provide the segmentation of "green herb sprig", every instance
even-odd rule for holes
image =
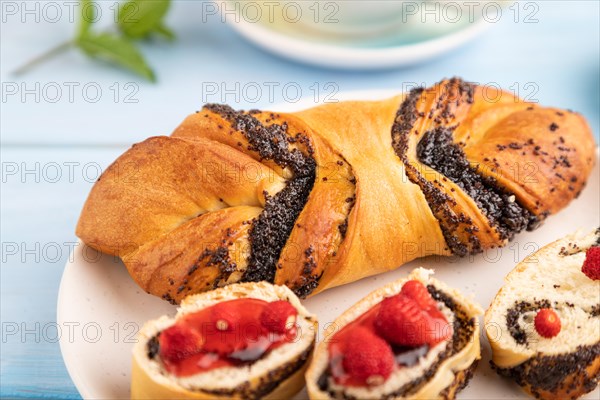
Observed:
[[[136,41],[150,38],[154,36],[161,36],[168,40],[175,40],[175,34],[163,23],[170,7],[170,0],[128,0],[118,6],[115,26],[110,30],[102,32],[94,32],[92,28],[95,21],[97,21],[96,6],[92,0],[81,0],[78,27],[74,38],[57,46],[28,62],[14,71],[14,75],[19,75],[71,48],[78,49],[91,58],[104,61],[130,71],[155,83],[155,74],[136,45]]]

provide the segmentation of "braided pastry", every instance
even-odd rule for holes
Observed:
[[[77,235],[89,246],[121,257],[133,279],[148,292],[177,304],[186,295],[237,282],[264,280],[289,286],[302,298],[331,287],[390,270],[416,258],[428,255],[464,255],[503,245],[518,232],[538,226],[546,216],[563,208],[582,191],[595,159],[595,145],[588,125],[580,114],[524,102],[509,93],[481,87],[453,78],[426,89],[419,89],[382,101],[360,101],[333,103],[291,114],[256,111],[238,112],[225,105],[210,104],[188,118],[169,136],[153,137],[133,146],[111,165],[93,187],[77,225]]]

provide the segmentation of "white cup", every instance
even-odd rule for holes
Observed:
[[[357,41],[400,34],[410,38],[429,37],[452,31],[465,24],[467,12],[459,1],[441,0],[330,0],[287,0],[283,1],[263,0],[234,1],[239,16],[247,22],[259,22],[277,30],[299,36],[310,37],[322,40]],[[452,21],[448,17],[452,12],[447,15],[445,7],[451,6],[453,10],[458,10],[458,18]],[[256,14],[262,15],[257,19]]]
[[[332,0],[286,0],[282,1],[264,0],[241,0],[223,1],[215,0],[217,4],[228,11],[234,6],[237,11],[237,20],[253,23],[259,22],[279,30],[290,32],[332,36],[361,36],[378,34],[397,24],[401,19],[405,1],[401,0],[355,0],[338,1]],[[230,12],[225,13],[230,17]]]
[[[397,25],[402,20],[404,1],[396,0],[391,1],[377,0],[354,1],[312,0],[288,0],[278,2],[281,4],[280,21],[276,21],[274,25],[280,25],[282,19],[289,29],[298,30],[307,30],[328,35],[343,36],[352,36],[377,35]],[[277,13],[274,14],[277,19]]]

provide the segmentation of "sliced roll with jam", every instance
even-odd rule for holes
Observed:
[[[479,328],[478,317],[483,312],[479,306],[456,291],[431,277],[432,271],[420,268],[413,271],[408,278],[394,282],[375,291],[349,309],[334,322],[317,348],[306,376],[308,392],[311,399],[453,399],[458,391],[466,386],[480,358]]]
[[[571,234],[544,247],[524,260],[505,278],[506,282],[493,301],[485,316],[486,332],[493,351],[492,366],[501,375],[512,379],[531,395],[541,399],[575,399],[597,387],[600,376],[600,228],[592,232]]]
[[[283,286],[275,286],[265,282],[235,284],[206,293],[190,296],[183,301],[174,318],[164,316],[146,323],[140,331],[133,353],[131,399],[260,399],[279,399],[290,398],[304,386],[304,373],[314,346],[316,334],[316,318],[305,309],[291,290]]]

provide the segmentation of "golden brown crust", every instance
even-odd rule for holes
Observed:
[[[374,102],[351,102],[328,104],[298,113],[299,116],[340,151],[351,166],[356,182],[354,205],[348,217],[348,227],[345,238],[337,252],[336,259],[327,267],[318,290],[339,285],[393,269],[418,257],[434,254],[451,254],[444,250],[444,240],[439,226],[429,207],[421,190],[406,178],[404,166],[391,147],[391,127],[394,122],[396,112],[403,99],[399,96],[387,100]],[[418,214],[420,223],[414,223],[414,219]]]
[[[457,133],[477,131],[478,120],[486,120],[489,125],[483,136],[476,140],[465,138],[465,152],[471,162],[483,165],[482,173],[493,177],[515,194],[521,203],[537,215],[553,214],[565,207],[584,187],[586,180],[581,178],[589,176],[595,161],[596,146],[586,121],[580,114],[554,108],[547,108],[521,102],[517,99],[504,106],[502,115],[495,114],[496,119],[487,118],[486,113],[497,113],[493,109],[473,114],[457,129]],[[479,89],[475,95],[476,100],[484,95]],[[502,96],[514,98],[507,92]]]
[[[447,400],[452,400],[456,398],[457,393],[466,387],[473,376],[477,367],[479,360],[475,360],[468,369],[457,371],[455,373],[455,378],[452,384],[448,387],[440,394],[442,399]]]
[[[283,183],[283,178],[265,165],[230,147],[204,138],[185,139],[164,137],[152,137],[134,146],[116,160],[102,175],[92,189],[81,213],[76,232],[87,244],[106,253],[123,256],[143,245],[171,231],[197,216],[229,207],[242,206],[261,207],[264,203],[263,190],[276,192]]]
[[[89,195],[78,224],[77,235],[93,248],[122,257],[135,280],[147,291],[177,303],[183,296],[240,280],[266,280],[287,285],[303,296],[389,270],[421,256],[464,254],[502,245],[525,226],[523,221],[540,219],[563,208],[581,191],[594,163],[594,142],[588,126],[579,114],[528,104],[505,92],[492,93],[455,79],[442,82],[426,91],[375,102],[345,102],[328,104],[292,114],[261,112],[237,113],[227,107],[210,105],[190,116],[168,137],[150,138],[127,151],[104,173]],[[523,214],[517,227],[502,230],[477,199],[455,179],[449,178],[424,162],[418,146],[432,130],[452,138],[448,146],[472,167],[471,175],[488,183],[495,197],[514,198]],[[224,251],[229,252],[225,263],[207,265],[206,252]],[[265,242],[262,251],[253,231]],[[282,218],[270,224],[269,213]],[[227,240],[228,228],[232,230],[235,240]],[[195,265],[195,278],[186,276]],[[194,240],[202,232],[202,245]]]
[[[292,398],[304,385],[304,374],[309,363],[311,348],[296,359],[291,360],[281,367],[274,371],[267,377],[248,382],[248,384],[233,388],[231,390],[218,392],[185,390],[174,386],[166,387],[155,382],[139,364],[138,360],[134,358],[132,365],[132,376],[131,399],[165,400],[188,399],[214,400],[221,399],[251,399],[278,400]]]
[[[151,293],[161,293],[161,297],[173,303],[178,303],[188,294],[198,292],[198,288],[209,290],[228,283],[234,283],[240,280],[240,271],[244,269],[247,263],[244,254],[248,247],[248,222],[259,215],[261,209],[257,207],[239,206],[224,209],[202,215],[181,225],[171,232],[145,244],[136,250],[123,256],[123,261],[131,274],[139,285]]]

